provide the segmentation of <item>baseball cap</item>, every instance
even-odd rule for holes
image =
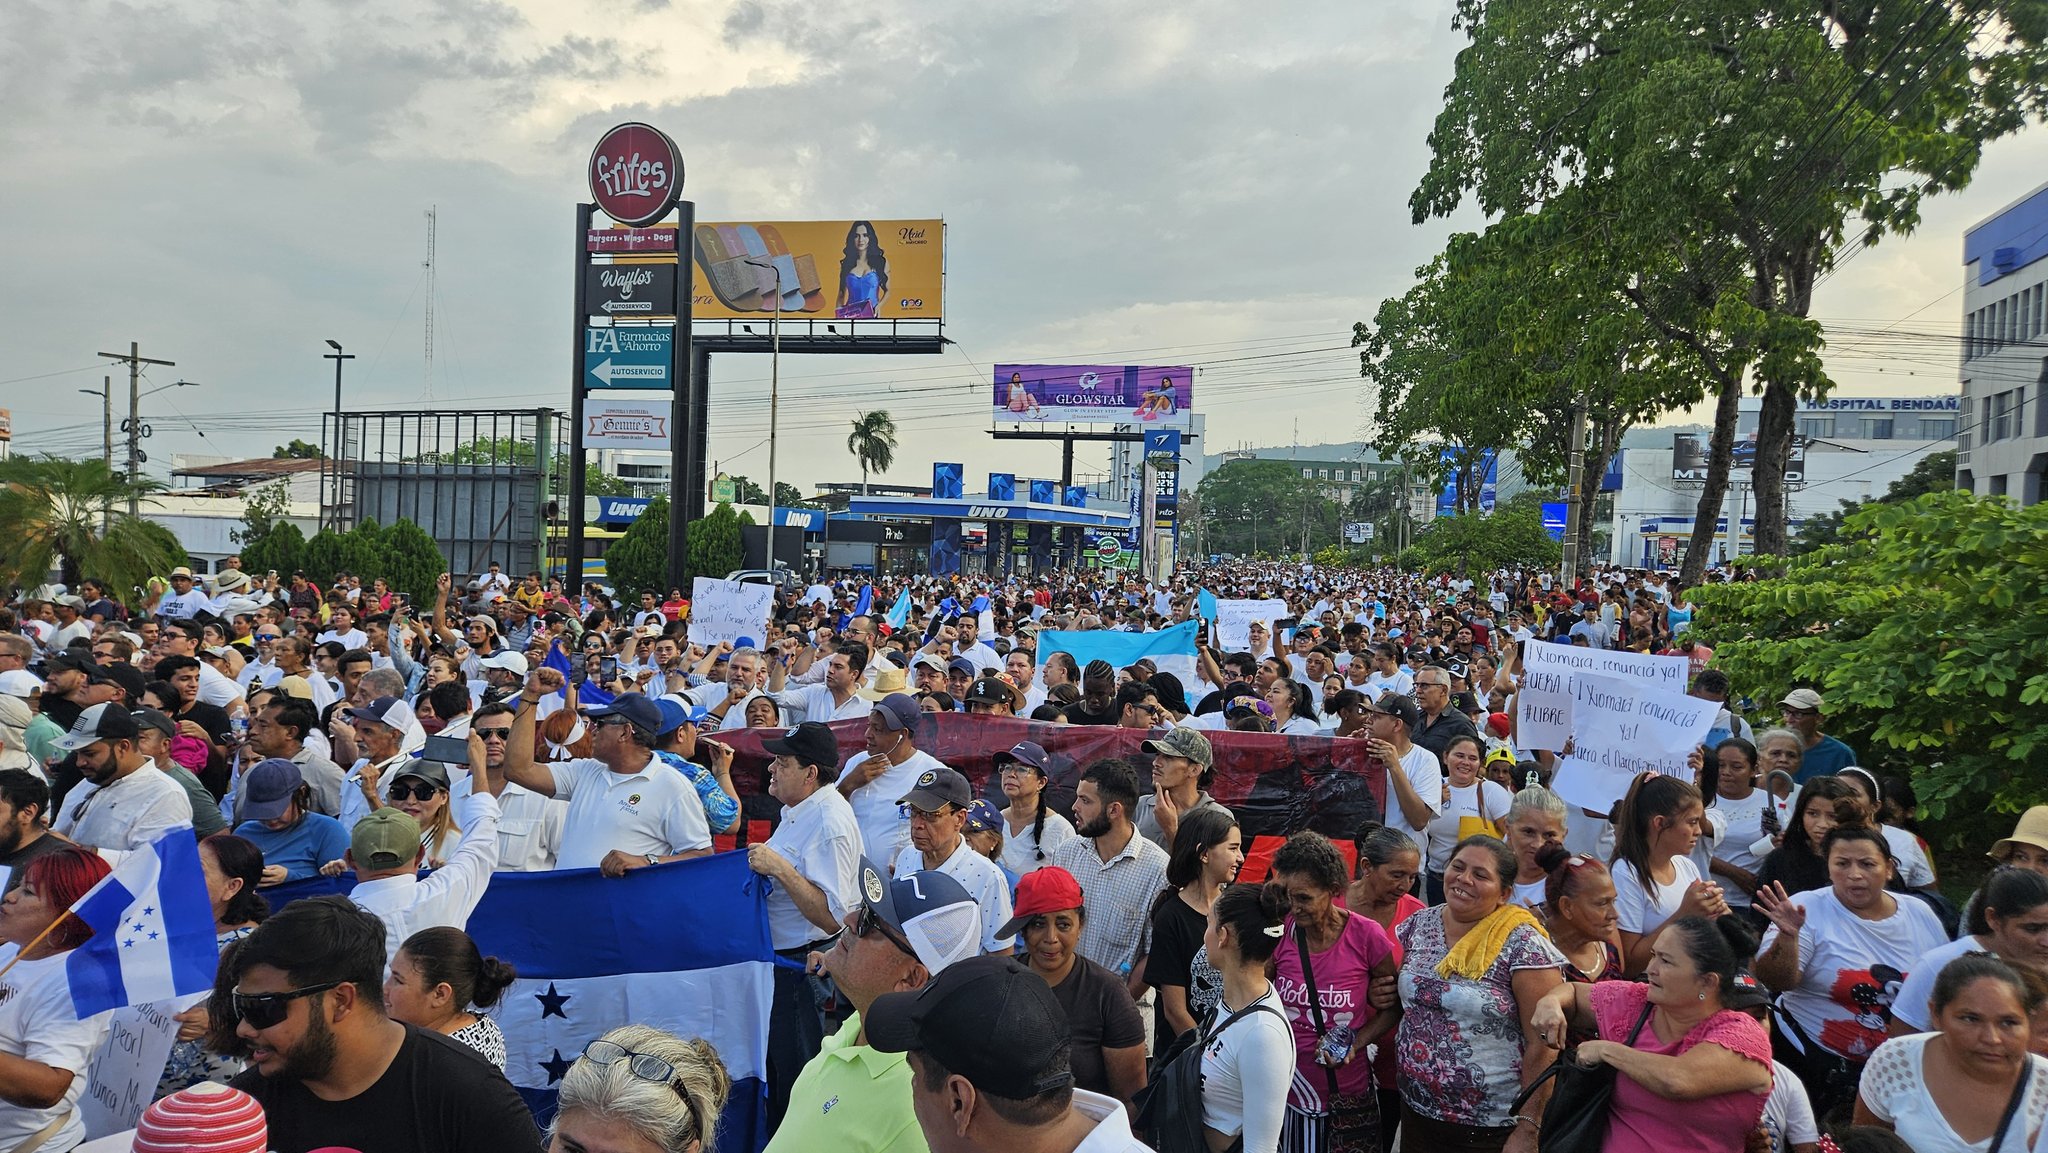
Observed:
[[[998,938],[1016,937],[1031,918],[1047,913],[1084,907],[1084,890],[1070,872],[1060,866],[1046,866],[1027,874],[1019,880],[1012,918],[999,929]]]
[[[201,1082],[153,1103],[140,1117],[131,1146],[136,1153],[185,1153],[202,1149],[212,1153],[264,1153],[270,1147],[266,1116],[261,1106],[247,1093],[216,1082]]]
[[[1182,726],[1175,726],[1167,729],[1157,737],[1141,742],[1141,748],[1146,752],[1186,758],[1206,769],[1213,765],[1213,749],[1208,739],[1196,730]]]
[[[1510,734],[1512,727],[1512,718],[1506,712],[1496,712],[1490,714],[1487,719],[1487,728],[1494,736],[1505,739]]]
[[[1815,690],[1808,688],[1800,688],[1789,692],[1779,703],[1783,706],[1795,709],[1821,711],[1824,706],[1823,697]]]
[[[90,656],[68,650],[51,654],[45,661],[46,668],[53,671],[77,671],[85,673],[91,681],[101,679],[101,668]]]
[[[913,729],[919,721],[921,711],[917,701],[906,693],[892,693],[877,701],[872,712],[880,717],[888,731],[903,731]]]
[[[1420,709],[1409,696],[1395,692],[1388,692],[1380,696],[1377,700],[1367,702],[1366,707],[1368,711],[1396,716],[1409,726],[1413,726],[1420,718]]]
[[[312,701],[314,697],[310,683],[307,678],[301,675],[281,677],[276,688],[285,696],[296,700]]]
[[[805,721],[787,730],[781,736],[764,738],[762,748],[771,755],[792,757],[800,764],[837,766],[840,762],[837,738],[827,726],[819,722]]]
[[[1003,827],[1003,819],[1000,813],[990,801],[985,798],[977,798],[966,810],[965,832],[1000,832]]]
[[[1044,748],[1035,742],[1025,741],[1017,744],[1009,750],[996,752],[992,758],[992,764],[999,769],[1004,764],[1013,762],[1027,765],[1036,769],[1043,775],[1050,777],[1051,773],[1049,756]]]
[[[0,694],[25,698],[43,691],[44,683],[41,679],[26,670],[17,669],[0,672]]]
[[[350,835],[350,850],[358,869],[388,869],[409,865],[416,861],[421,850],[420,829],[414,818],[394,806],[386,806],[375,810],[357,821]]]
[[[918,776],[912,790],[899,799],[899,804],[907,804],[924,812],[936,812],[948,804],[963,810],[970,806],[973,799],[971,787],[964,776],[949,767],[941,765],[927,770]]]
[[[1767,1006],[1771,1003],[1771,995],[1754,976],[1746,972],[1738,972],[1721,994],[1721,1003],[1724,1008],[1737,1011]]]
[[[129,701],[139,701],[147,686],[147,680],[141,670],[134,665],[121,662],[99,666],[99,674],[96,679],[104,683],[112,683],[121,686]]]
[[[137,724],[138,732],[145,728],[154,730],[167,737],[175,736],[177,732],[176,722],[160,710],[144,706],[130,710],[130,714]]]
[[[969,688],[964,698],[967,702],[1006,705],[1014,711],[1022,705],[1021,696],[1014,687],[1002,680],[992,677],[984,677],[975,681]]]
[[[241,817],[247,820],[268,820],[280,818],[288,808],[293,795],[304,781],[300,766],[287,759],[274,757],[260,761],[247,772],[243,779]]]
[[[914,667],[931,669],[943,673],[947,671],[947,663],[934,655],[926,654],[916,658],[913,662]]]
[[[661,723],[656,731],[657,735],[665,735],[677,731],[685,724],[701,724],[708,715],[708,710],[701,705],[686,703],[674,696],[663,696],[656,702],[661,714]]]
[[[891,879],[863,855],[858,871],[863,904],[903,937],[929,972],[937,974],[955,963],[979,953],[983,941],[980,906],[956,878],[936,871],[923,871]]]
[[[399,696],[385,696],[376,699],[367,705],[346,709],[348,720],[355,721],[360,720],[381,723],[390,728],[404,730],[411,710]]]
[[[629,692],[620,695],[607,704],[580,710],[582,716],[593,719],[609,716],[623,717],[637,728],[652,732],[659,732],[663,719],[661,710],[654,700],[641,693]]]
[[[450,787],[449,779],[445,765],[441,762],[415,757],[403,763],[393,775],[392,780],[411,778],[423,780],[446,792]]]
[[[1012,957],[980,956],[954,964],[917,991],[886,994],[876,1000],[863,1020],[868,1045],[880,1052],[921,1052],[985,1093],[1014,1100],[1028,1100],[1073,1084],[1068,1055],[1071,1037],[1067,1014],[1046,982]]]
[[[55,597],[52,603],[59,606],[71,608],[75,610],[84,608],[86,603],[80,596],[67,593]]]
[[[485,657],[479,658],[478,663],[479,667],[485,669],[494,669],[511,672],[523,677],[529,672],[527,660],[524,655],[514,650],[506,649]]]
[[[971,659],[964,657],[956,657],[948,664],[947,669],[949,674],[957,672],[970,677],[976,676],[979,672],[979,668]]]
[[[127,739],[134,740],[139,734],[138,724],[125,707],[109,703],[101,703],[84,710],[70,731],[52,742],[53,746],[68,751],[74,751],[102,741]]]

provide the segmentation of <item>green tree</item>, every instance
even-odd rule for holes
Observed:
[[[690,525],[688,536],[688,572],[691,577],[723,578],[727,573],[741,568],[745,562],[742,531],[742,523],[751,523],[751,518],[736,514],[732,504],[720,503],[702,518]]]
[[[149,578],[184,563],[185,554],[167,530],[125,510],[130,499],[152,501],[162,484],[143,477],[131,482],[100,460],[74,461],[50,455],[12,457],[0,462],[0,526],[0,581],[29,588],[43,584],[54,569],[68,588],[88,576],[105,580],[117,596],[131,600]]]
[[[1430,574],[1453,573],[1476,578],[1501,567],[1555,568],[1561,557],[1561,548],[1542,527],[1539,497],[1533,501],[1513,500],[1497,508],[1492,514],[1468,513],[1439,518],[1424,526],[1409,549],[1403,552],[1403,562]]]
[[[887,410],[872,410],[859,413],[851,422],[851,429],[846,442],[849,453],[856,456],[861,469],[863,495],[867,492],[868,472],[886,473],[893,463],[893,455],[897,447],[896,426]]]
[[[468,441],[446,453],[427,453],[418,458],[422,461],[445,461],[451,463],[531,467],[536,459],[536,447],[532,442],[506,437],[486,438]],[[595,462],[585,460],[585,491],[588,496],[623,496],[632,494],[632,485],[620,478],[603,472]],[[557,450],[551,472],[564,485],[568,474],[568,457],[565,450]]]
[[[766,492],[760,485],[743,475],[735,475],[731,477],[738,489],[738,503],[750,505],[765,505],[769,503]],[[779,507],[820,507],[804,498],[800,489],[790,483],[778,480],[775,484],[776,496],[774,504]]]
[[[670,506],[667,497],[657,495],[629,526],[623,536],[608,547],[605,553],[607,579],[623,599],[622,603],[637,604],[641,592],[652,592],[658,597],[664,596],[671,582],[668,549]],[[693,525],[688,535],[694,543],[697,532]]]
[[[374,520],[366,520],[343,533],[324,528],[307,541],[302,553],[300,567],[308,577],[324,587],[330,584],[337,574],[345,572],[360,575],[366,579],[387,574],[390,561],[383,542],[384,532]],[[432,601],[430,581],[427,603]]]
[[[246,571],[252,574],[261,574],[274,570],[287,579],[292,572],[303,569],[307,541],[302,531],[294,522],[278,521],[254,544],[243,545],[240,551]]]
[[[2048,585],[2048,503],[2023,508],[1951,489],[1897,503],[1874,502],[1847,516],[1840,541],[1792,559],[1778,578],[1689,589],[1697,627],[1740,694],[1773,701],[1792,685],[1814,685],[1828,701],[1828,731],[1851,743],[1865,766],[1909,772],[1922,805],[1932,818],[1990,808],[2012,811],[2040,801],[2039,774],[2016,770],[2048,750],[2048,613],[2036,612],[2035,593]]]
[[[1714,363],[1713,385],[1754,386],[1762,397],[1755,468],[1757,550],[1774,556],[1785,553],[1785,467],[1799,398],[1823,396],[1831,384],[1818,364],[1819,327],[1807,318],[1814,286],[1852,250],[1915,227],[1925,195],[1965,187],[1988,142],[2015,132],[2048,103],[2048,22],[2040,5],[2023,0],[1903,5],[1814,5],[1783,0],[1530,0],[1520,3],[1460,0],[1453,21],[1468,36],[1430,139],[1434,160],[1410,201],[1416,221],[1453,214],[1470,197],[1485,214],[1515,215],[1578,193],[1584,228],[1574,248],[1587,260],[1634,270],[1624,292],[1661,335]]]
[[[294,438],[289,444],[275,447],[273,453],[273,459],[325,459],[320,446],[309,443],[301,439]]]
[[[437,543],[419,526],[408,519],[400,518],[381,534],[380,545],[383,563],[381,569],[365,575],[385,577],[392,590],[410,594],[414,604],[434,604],[438,574],[447,569],[448,562]]]
[[[1337,540],[1342,512],[1337,503],[1325,496],[1316,483],[1301,477],[1299,468],[1285,460],[1235,459],[1205,476],[1194,492],[1203,516],[1209,552],[1249,555],[1284,552],[1299,547],[1305,528],[1313,544]]]

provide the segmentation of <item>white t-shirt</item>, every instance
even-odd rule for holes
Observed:
[[[190,798],[183,787],[153,764],[146,764],[103,786],[86,780],[68,793],[54,826],[56,832],[80,844],[97,849],[130,851],[146,847],[172,828],[192,825],[193,817]]]
[[[1526,883],[1518,883],[1514,885],[1511,903],[1533,911],[1540,910],[1547,899],[1547,879]]]
[[[635,856],[662,855],[712,847],[708,822],[693,784],[652,755],[641,771],[630,774],[613,773],[602,761],[590,758],[547,764],[554,783],[555,797],[568,802],[556,869],[597,868],[609,851],[616,849]]]
[[[70,994],[67,972],[68,953],[14,964],[0,980],[0,1052],[74,1073],[61,1101],[48,1109],[39,1110],[0,1104],[0,1148],[13,1149],[54,1119],[70,1112],[70,1119],[49,1139],[49,1147],[70,1149],[85,1139],[83,1118],[73,1112],[86,1088],[86,1063],[101,1049],[110,1015],[105,1013],[78,1021]],[[20,950],[11,944],[0,948],[0,966],[11,962]]]
[[[1059,846],[1078,835],[1069,820],[1045,807],[1042,835],[1034,838],[1032,823],[1027,823],[1019,830],[1011,830],[1006,819],[1000,864],[1019,878],[1053,863],[1052,854]]]
[[[996,864],[969,846],[964,837],[936,871],[952,877],[975,899],[981,910],[983,933],[983,952],[991,953],[1012,947],[1015,937],[998,937],[997,933],[1012,917],[1012,902],[1008,880]],[[926,869],[921,852],[913,845],[906,845],[896,858],[891,875],[902,878]]]
[[[1901,882],[1908,888],[1923,888],[1936,884],[1936,876],[1918,839],[1908,830],[1887,825],[1880,828],[1896,861]]]
[[[1402,768],[1421,800],[1433,815],[1441,808],[1443,777],[1441,763],[1434,752],[1420,745],[1413,745],[1401,758]],[[1419,852],[1428,852],[1428,828],[1419,828],[1407,824],[1396,792],[1390,781],[1386,788],[1384,824],[1407,834],[1416,845]]]
[[[1304,716],[1297,716],[1291,718],[1277,729],[1278,733],[1289,735],[1320,735],[1321,731],[1316,721],[1310,719]]]
[[[1427,856],[1428,868],[1433,873],[1442,873],[1447,867],[1452,851],[1458,842],[1461,823],[1465,818],[1480,818],[1496,822],[1504,820],[1512,804],[1512,798],[1507,790],[1494,781],[1479,779],[1473,785],[1462,788],[1448,787],[1449,799],[1428,829],[1429,847]]]
[[[1612,867],[1612,877],[1616,892],[1616,910],[1621,931],[1642,934],[1658,927],[1677,913],[1690,886],[1702,879],[1696,867],[1688,857],[1673,857],[1671,863],[1674,873],[1671,884],[1659,884],[1654,879],[1640,876],[1632,864],[1617,860]]]
[[[1772,1090],[1766,1101],[1762,1122],[1772,1140],[1772,1153],[1787,1153],[1792,1145],[1818,1143],[1819,1135],[1809,1096],[1796,1074],[1781,1063],[1773,1060],[1772,1065],[1773,1077]]]
[[[1390,675],[1375,671],[1370,675],[1361,691],[1374,700],[1385,693],[1394,692],[1407,695],[1413,692],[1412,674],[1397,667],[1395,672]]]
[[[1760,867],[1763,858],[1753,851],[1756,843],[1763,840],[1762,819],[1770,798],[1765,790],[1757,788],[1746,798],[1737,801],[1717,797],[1707,812],[1718,813],[1724,825],[1723,835],[1712,851],[1713,858],[1753,873]],[[1730,879],[1715,876],[1730,907],[1746,907],[1751,904],[1751,897]]]
[[[1295,1071],[1296,1053],[1292,1030],[1276,990],[1271,987],[1257,1003],[1278,1011],[1254,1010],[1214,1036],[1202,1050],[1202,1125],[1227,1135],[1242,1134],[1244,1150],[1276,1149],[1286,1112],[1286,1101]],[[1220,1024],[1232,1014],[1219,1002],[1215,1024]]]
[[[2019,1153],[2028,1148],[2028,1137],[2040,1131],[2048,1117],[2048,1058],[2028,1054],[2032,1072],[2022,1104],[1998,1150],[1992,1150],[1989,1136],[1976,1142],[1965,1142],[1955,1133],[1926,1087],[1923,1066],[1927,1046],[1937,1034],[1921,1034],[1895,1038],[1883,1044],[1865,1066],[1859,1085],[1858,1096],[1877,1119],[1888,1123],[1915,1153]]]
[[[1897,910],[1883,920],[1868,920],[1845,908],[1831,887],[1793,894],[1789,899],[1806,911],[1806,921],[1798,940],[1800,982],[1780,996],[1781,1007],[1818,1043],[1835,1054],[1855,1060],[1866,1059],[1885,1039],[1890,1007],[1907,973],[1948,940],[1937,919],[1924,902],[1908,895],[1891,895]],[[1774,924],[1765,932],[1759,952],[1774,946],[1780,932]]]
[[[846,795],[861,832],[861,852],[880,867],[887,868],[909,843],[909,815],[900,803],[922,773],[945,766],[929,754],[919,749],[901,763],[884,770],[880,776]],[[869,754],[864,752],[849,758],[841,775],[851,775],[869,759]]]
[[[1933,987],[1940,970],[1951,961],[1967,953],[1976,952],[1996,953],[1987,945],[1967,933],[1955,940],[1930,951],[1916,962],[1893,999],[1892,1014],[1895,1019],[1912,1027],[1916,1033],[1932,1030],[1930,1004]],[[1901,897],[1901,902],[1918,899]]]

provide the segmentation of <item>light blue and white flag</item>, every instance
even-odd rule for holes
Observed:
[[[65,967],[75,1011],[80,1019],[113,1009],[211,990],[218,963],[216,930],[196,841],[190,827],[167,831],[157,842],[127,853],[110,873],[83,896],[69,912],[92,928],[94,937],[70,952]]]
[[[1131,633],[1103,630],[1041,632],[1038,637],[1037,659],[1040,665],[1054,652],[1068,652],[1083,670],[1091,660],[1101,659],[1120,669],[1142,658],[1150,658],[1159,671],[1173,673],[1187,689],[1196,685],[1197,621],[1186,621],[1166,629],[1144,633]]]
[[[912,609],[912,597],[907,587],[900,591],[897,599],[886,615],[885,621],[893,632],[907,627]]]

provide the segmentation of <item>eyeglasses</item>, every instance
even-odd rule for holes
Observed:
[[[631,721],[624,717],[614,715],[593,720],[593,726],[599,728],[631,725]]]
[[[315,995],[339,986],[343,981],[332,981],[279,993],[248,995],[237,991],[231,992],[231,1010],[237,1018],[260,1030],[274,1027],[286,1018],[290,1001]]]
[[[481,739],[499,739],[508,740],[512,730],[509,726],[501,728],[473,728],[472,732]]]
[[[688,1098],[677,1081],[678,1071],[670,1062],[650,1054],[637,1053],[615,1043],[603,1040],[594,1040],[587,1044],[582,1053],[583,1057],[601,1065],[610,1065],[626,1060],[629,1073],[639,1079],[675,1087],[678,1097]]]
[[[393,784],[389,790],[389,799],[396,801],[413,800],[427,801],[441,791],[431,783],[422,781],[414,785],[402,781]]]
[[[878,932],[892,944],[909,956],[916,958],[917,955],[908,941],[900,936],[884,922],[872,907],[864,904],[856,921],[854,932],[857,938],[866,938],[873,932]]]

